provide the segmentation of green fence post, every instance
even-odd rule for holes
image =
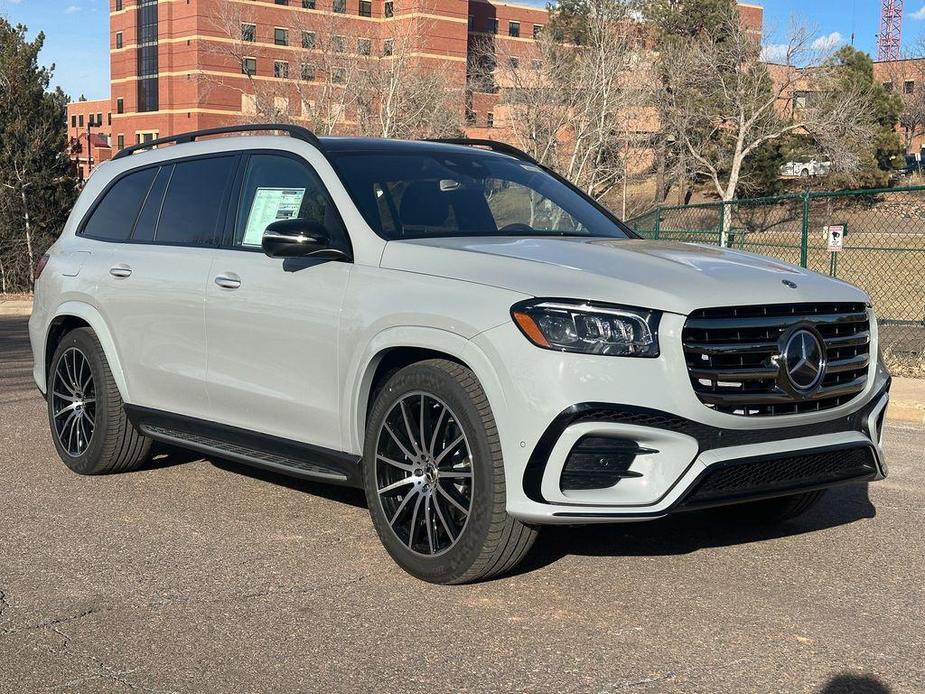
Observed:
[[[807,190],[803,195],[802,230],[801,238],[800,261],[801,268],[808,268],[808,251],[809,229],[810,205],[811,195]]]
[[[654,239],[658,240],[660,237],[661,215],[662,207],[657,205],[656,210],[656,216],[654,230]]]

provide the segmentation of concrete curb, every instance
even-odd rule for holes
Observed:
[[[921,379],[901,378],[894,378],[891,390],[890,403],[887,412],[887,421],[892,423],[913,424],[919,426],[925,426],[925,380]]]
[[[27,300],[4,300],[0,302],[0,316],[27,316],[31,315],[32,309],[32,302]]]
[[[914,425],[920,427],[925,427],[925,379],[897,378],[893,378],[890,403],[887,413],[887,421],[894,424]],[[32,304],[30,300],[7,300],[0,302],[0,316],[31,316]]]

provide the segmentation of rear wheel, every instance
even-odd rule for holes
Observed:
[[[808,511],[817,504],[824,495],[826,490],[818,490],[799,494],[739,504],[718,508],[714,512],[718,517],[731,522],[759,525],[776,524],[797,517]]]
[[[64,336],[53,355],[48,378],[48,416],[54,444],[60,457],[71,470],[80,474],[91,475],[124,472],[135,469],[148,457],[151,441],[135,429],[125,414],[124,405],[98,339],[90,328],[79,328]]]
[[[482,580],[508,571],[523,559],[536,537],[536,530],[507,515],[504,469],[495,423],[486,397],[472,371],[458,364],[437,359],[416,363],[395,373],[376,397],[369,415],[364,453],[364,485],[373,523],[387,551],[400,566],[418,578],[437,583],[451,584]]]

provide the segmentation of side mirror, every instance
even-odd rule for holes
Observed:
[[[332,241],[331,235],[324,226],[316,222],[299,218],[276,221],[267,227],[262,237],[262,248],[266,255],[273,257],[287,258],[317,255],[323,252],[331,252],[331,257],[344,257],[343,252],[331,247]]]

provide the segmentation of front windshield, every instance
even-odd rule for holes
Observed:
[[[589,201],[536,166],[516,159],[476,151],[451,152],[436,150],[396,153],[354,152],[332,153],[335,165],[351,196],[374,231],[387,240],[457,236],[533,236],[540,235],[626,238],[630,235]]]

